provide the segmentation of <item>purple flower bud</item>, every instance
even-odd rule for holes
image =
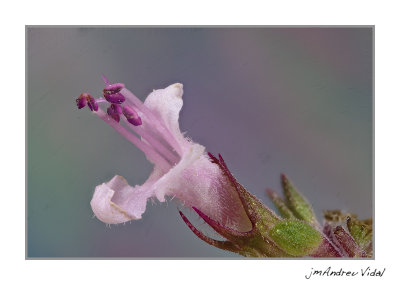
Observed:
[[[119,122],[120,120],[120,115],[122,111],[121,107],[119,105],[113,104],[111,106],[107,108],[107,114],[112,117],[115,121]]]
[[[122,110],[123,113],[126,118],[127,118],[128,122],[135,126],[138,126],[142,124],[141,118],[140,118],[138,114],[132,107],[128,106],[124,106]]]
[[[87,93],[83,93],[76,99],[76,103],[79,110],[80,109],[86,106],[87,102],[87,96],[86,98]]]

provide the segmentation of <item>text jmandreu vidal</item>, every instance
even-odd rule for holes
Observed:
[[[324,270],[317,270],[313,268],[311,268],[311,272],[304,277],[309,280],[312,276],[318,276],[322,277],[341,276],[352,277],[356,276],[371,277],[382,277],[386,269],[386,267],[382,270],[375,269],[371,269],[368,265],[368,267],[361,269],[359,271],[343,270],[345,269],[341,268],[338,270],[334,270],[330,267],[329,267]]]

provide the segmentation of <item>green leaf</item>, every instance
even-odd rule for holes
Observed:
[[[289,254],[295,256],[303,256],[307,255],[311,253],[319,246],[322,241],[322,235],[318,231],[308,224],[304,222],[296,220],[283,220],[275,225],[270,231],[269,235],[276,244]]]

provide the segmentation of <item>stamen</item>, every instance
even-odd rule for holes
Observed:
[[[123,94],[132,105],[136,106],[141,113],[147,117],[149,123],[162,135],[165,140],[181,157],[182,151],[180,146],[176,140],[172,135],[168,129],[161,120],[152,113],[152,111],[147,108],[135,95],[131,93],[128,89],[125,88],[121,90],[121,94]]]
[[[155,150],[163,156],[173,165],[174,165],[179,162],[180,158],[163,144],[158,140],[152,136],[149,132],[147,132],[141,127],[135,127],[130,124],[127,123],[128,126],[151,145],[152,146],[153,146]],[[126,118],[124,120],[128,121]]]
[[[106,85],[106,86],[103,90],[104,97],[105,97],[107,101],[111,103],[120,104],[124,102],[125,101],[125,97],[120,93],[118,92],[126,86],[122,83],[118,83],[110,84],[109,81],[105,75],[102,75],[102,77]]]
[[[107,114],[112,117],[115,121],[119,122],[120,120],[120,115],[122,112],[122,108],[118,105],[114,104],[110,104],[112,105],[108,108],[107,109]]]
[[[135,126],[138,126],[142,124],[142,122],[140,117],[138,114],[132,107],[125,105],[122,110],[122,111],[128,122]]]
[[[86,106],[87,104],[87,99],[85,94],[86,94],[88,93],[83,93],[76,99],[76,103],[79,110],[80,109]]]
[[[95,99],[88,93],[82,93],[76,100],[77,106],[79,110],[87,105],[88,105],[91,111],[98,111],[98,105]]]
[[[108,104],[108,101],[103,98],[97,98],[96,101],[98,103],[103,103],[107,102]]]
[[[165,172],[169,171],[171,165],[160,155],[152,148],[146,143],[127,130],[118,123],[104,112],[101,108],[96,114],[104,121],[112,127],[119,133],[123,136],[148,156],[149,159],[155,163]]]
[[[125,101],[125,97],[120,93],[119,92],[115,93],[111,93],[107,91],[106,92],[104,88],[103,93],[103,94],[105,98],[108,102],[116,104],[120,104],[124,102]]]
[[[106,93],[111,94],[119,92],[122,88],[125,88],[125,85],[122,83],[116,83],[112,84],[107,84],[107,86],[103,89],[103,93]]]
[[[88,95],[88,107],[89,107],[91,111],[96,111],[97,113],[98,109],[98,105],[95,99],[90,95]]]
[[[165,159],[172,165],[176,164],[180,159],[179,151],[181,151],[180,146],[168,129],[165,125],[164,122],[154,115],[141,101],[125,88],[124,83],[117,83],[111,84],[105,75],[101,75],[106,86],[103,90],[103,94],[106,100],[114,105],[123,103],[127,97],[132,105],[124,105],[122,108],[122,113],[125,117],[124,119],[128,126],[148,143],[152,149],[152,150]],[[142,125],[142,119],[137,112],[140,111],[146,118],[147,122],[155,131],[155,133],[159,133],[161,136],[160,138],[156,137],[149,131],[137,126]],[[118,119],[113,109],[107,109],[107,113],[117,122],[119,122],[120,112],[118,115]]]

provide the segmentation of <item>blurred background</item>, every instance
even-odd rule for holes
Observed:
[[[104,86],[100,74],[105,73],[112,82],[122,82],[142,100],[153,90],[178,82],[184,85],[184,104],[180,119],[181,130],[212,153],[221,153],[239,182],[272,208],[264,189],[270,188],[281,193],[280,174],[284,172],[312,204],[319,220],[322,221],[322,210],[339,209],[350,211],[365,219],[373,216],[373,31],[371,27],[357,28],[151,28],[127,27],[123,28],[27,27],[27,256],[31,258],[106,258],[110,257],[151,258],[241,258],[235,254],[212,247],[197,238],[182,221],[177,210],[182,208],[176,201],[148,203],[143,219],[109,227],[95,218],[89,205],[95,186],[109,180],[116,174],[124,176],[131,185],[144,183],[152,168],[142,153],[87,109],[78,110],[74,101],[84,90],[99,97]],[[191,221],[206,233],[213,234],[196,215],[185,210]]]

